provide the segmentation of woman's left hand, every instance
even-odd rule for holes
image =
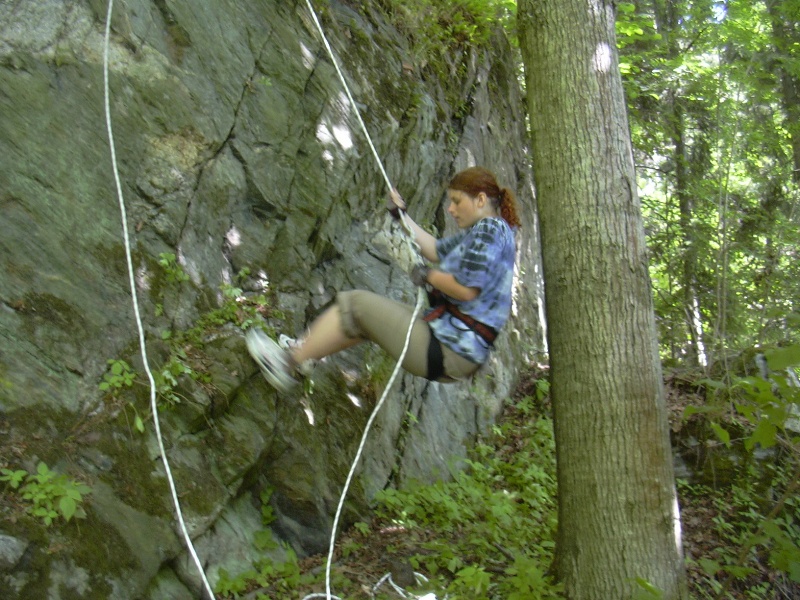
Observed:
[[[430,272],[430,268],[428,266],[421,264],[417,264],[412,270],[410,274],[411,281],[417,286],[421,287],[425,286],[428,282],[428,276]]]

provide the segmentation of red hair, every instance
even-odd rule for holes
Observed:
[[[507,224],[512,227],[522,227],[518,216],[516,199],[514,194],[509,188],[501,188],[497,182],[495,175],[490,171],[481,167],[471,167],[456,174],[449,183],[448,188],[457,191],[463,192],[474,198],[482,192],[486,194]]]

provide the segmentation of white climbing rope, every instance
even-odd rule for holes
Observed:
[[[387,573],[370,589],[370,597],[374,598],[380,587],[387,583],[399,597],[408,600],[438,600],[435,594],[430,592],[422,596],[409,592],[394,582],[391,573]],[[343,600],[337,596],[333,596],[323,593],[312,593],[305,596],[302,600],[312,600],[318,598],[325,598],[328,600]],[[417,582],[428,583],[427,578],[422,574],[415,572],[414,575]],[[444,600],[448,600],[448,596],[445,596]]]
[[[347,493],[363,451],[369,431],[389,392],[399,372],[408,349],[411,333],[416,319],[424,304],[426,295],[423,287],[418,287],[416,304],[413,311],[403,347],[393,371],[378,402],[370,415],[345,483],[336,512],[332,528],[328,555],[326,563],[326,599],[336,598],[331,596],[331,571],[337,528]],[[394,189],[356,104],[345,78],[310,0],[306,0],[307,7],[327,51],[329,57],[334,66],[355,115],[372,152],[374,158],[389,191]],[[405,214],[400,211],[402,225],[405,232],[403,237],[407,252],[419,253],[419,247],[414,240],[413,232],[406,220]],[[310,595],[305,600],[318,595]]]
[[[310,0],[306,0],[307,6],[329,56],[334,66],[339,78],[343,85],[345,92],[367,140],[376,162],[389,190],[393,189],[391,182],[383,165],[380,157],[374,145],[348,86],[346,80],[330,45],[316,13]]]
[[[436,596],[432,593],[428,593],[423,596],[416,595],[405,590],[393,581],[391,573],[387,573],[374,585],[371,591],[371,596],[374,598],[377,591],[383,584],[388,583],[397,594],[402,598],[416,600],[437,600]],[[426,577],[420,573],[414,572],[414,576],[418,583],[420,582],[427,583],[428,581]]]
[[[314,8],[310,0],[306,0],[307,7],[329,57],[335,69],[350,104],[353,108],[353,112],[356,117],[375,160],[377,166],[386,184],[388,191],[394,188],[367,128],[348,85],[342,69],[341,69]],[[405,219],[405,214],[400,210],[401,220],[404,228],[413,239],[413,232]]]
[[[140,314],[133,263],[131,255],[130,240],[127,224],[127,217],[117,161],[111,121],[109,85],[109,50],[110,26],[114,0],[109,0],[105,28],[103,60],[105,117],[114,176],[121,217],[129,278],[129,282],[135,319],[137,325],[140,349],[143,363],[150,387],[150,402],[160,454],[168,481],[176,514],[185,543],[199,572],[209,598],[214,600],[215,596],[193,545],[184,520],[175,484],[167,457],[161,431],[156,394],[156,384],[148,363],[144,329]]]
[[[150,387],[150,402],[160,454],[168,481],[177,518],[186,546],[198,570],[208,597],[214,600],[215,596],[193,544],[186,525],[163,441],[157,404],[156,384],[149,366],[144,330],[139,307],[127,220],[127,213],[120,179],[110,113],[109,70],[109,47],[111,18],[113,10],[113,0],[109,0],[105,27],[103,61],[105,118],[114,177],[121,217],[125,250],[134,315],[137,326],[141,356]],[[330,584],[331,566],[335,544],[336,532],[346,496],[362,454],[370,429],[398,374],[408,349],[413,325],[424,303],[425,297],[424,289],[420,287],[417,294],[417,300],[406,336],[404,346],[382,395],[368,421],[341,495],[334,520],[326,568],[326,599],[338,598],[331,595]],[[392,185],[359,111],[310,0],[306,0],[310,12],[364,134],[388,189],[393,190]],[[404,237],[408,252],[419,253],[419,248],[413,239],[413,232],[401,210],[401,222],[406,233]],[[323,594],[311,594],[305,598],[320,598]]]
[[[425,291],[421,286],[418,290],[417,300],[405,339],[404,346],[389,380],[386,385],[381,397],[372,412],[365,427],[362,437],[343,489],[333,523],[328,556],[326,563],[326,593],[329,599],[331,594],[330,584],[331,576],[331,569],[335,544],[336,533],[347,492],[364,449],[370,429],[388,394],[400,370],[404,358],[407,352],[414,323],[423,305],[425,298]]]

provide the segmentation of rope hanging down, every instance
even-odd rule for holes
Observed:
[[[156,398],[156,385],[148,361],[144,330],[140,314],[133,264],[132,260],[126,210],[116,157],[116,153],[111,122],[109,84],[109,50],[110,26],[114,0],[109,0],[105,28],[103,59],[104,93],[105,116],[112,164],[121,217],[126,258],[135,320],[137,325],[141,356],[150,387],[150,403],[160,455],[168,481],[176,514],[185,543],[198,570],[208,597],[213,600],[215,596],[190,538],[183,516],[175,484],[167,457],[162,436]]]
[[[207,595],[213,600],[215,596],[192,542],[184,519],[175,483],[167,457],[160,426],[155,381],[149,366],[144,330],[140,312],[131,252],[126,209],[118,167],[110,113],[109,72],[109,51],[110,27],[113,10],[113,0],[109,0],[105,27],[103,61],[105,118],[114,177],[120,211],[133,309],[138,332],[140,350],[144,367],[150,385],[150,402],[160,454],[168,481],[177,518],[187,548],[200,575]],[[331,569],[336,533],[345,498],[364,448],[369,431],[397,376],[408,349],[413,324],[422,308],[425,298],[424,289],[419,287],[416,303],[400,357],[382,395],[368,421],[340,498],[333,524],[326,568],[326,597],[331,600],[330,581]],[[375,159],[376,163],[389,190],[393,187],[370,136],[310,0],[306,0],[309,11],[318,30]],[[418,254],[419,248],[413,240],[413,233],[401,211],[401,221],[404,229],[408,252]]]
[[[415,321],[423,306],[425,299],[425,288],[419,287],[417,291],[417,300],[406,335],[404,345],[390,378],[366,425],[358,448],[345,483],[336,512],[332,528],[328,555],[326,563],[326,600],[331,600],[331,571],[337,528],[347,493],[363,451],[369,431],[389,392],[399,372],[409,346],[412,329]],[[334,66],[355,115],[371,150],[376,163],[383,177],[387,187],[387,192],[394,189],[360,113],[345,78],[310,0],[305,0],[309,11],[330,59]],[[400,211],[402,225],[405,232],[403,236],[405,244],[406,255],[410,252],[418,256],[419,252],[419,247],[414,240],[414,236],[410,226],[406,221],[404,213]]]

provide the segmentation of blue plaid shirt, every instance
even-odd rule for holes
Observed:
[[[516,252],[515,234],[503,219],[491,217],[482,219],[470,228],[453,236],[437,240],[436,247],[440,262],[437,268],[454,276],[457,282],[464,286],[479,288],[480,294],[472,301],[460,301],[447,297],[462,312],[499,332],[510,315],[513,277]],[[446,312],[442,317],[430,322],[434,335],[443,344],[470,361],[481,364],[488,358],[489,344],[454,316]]]

